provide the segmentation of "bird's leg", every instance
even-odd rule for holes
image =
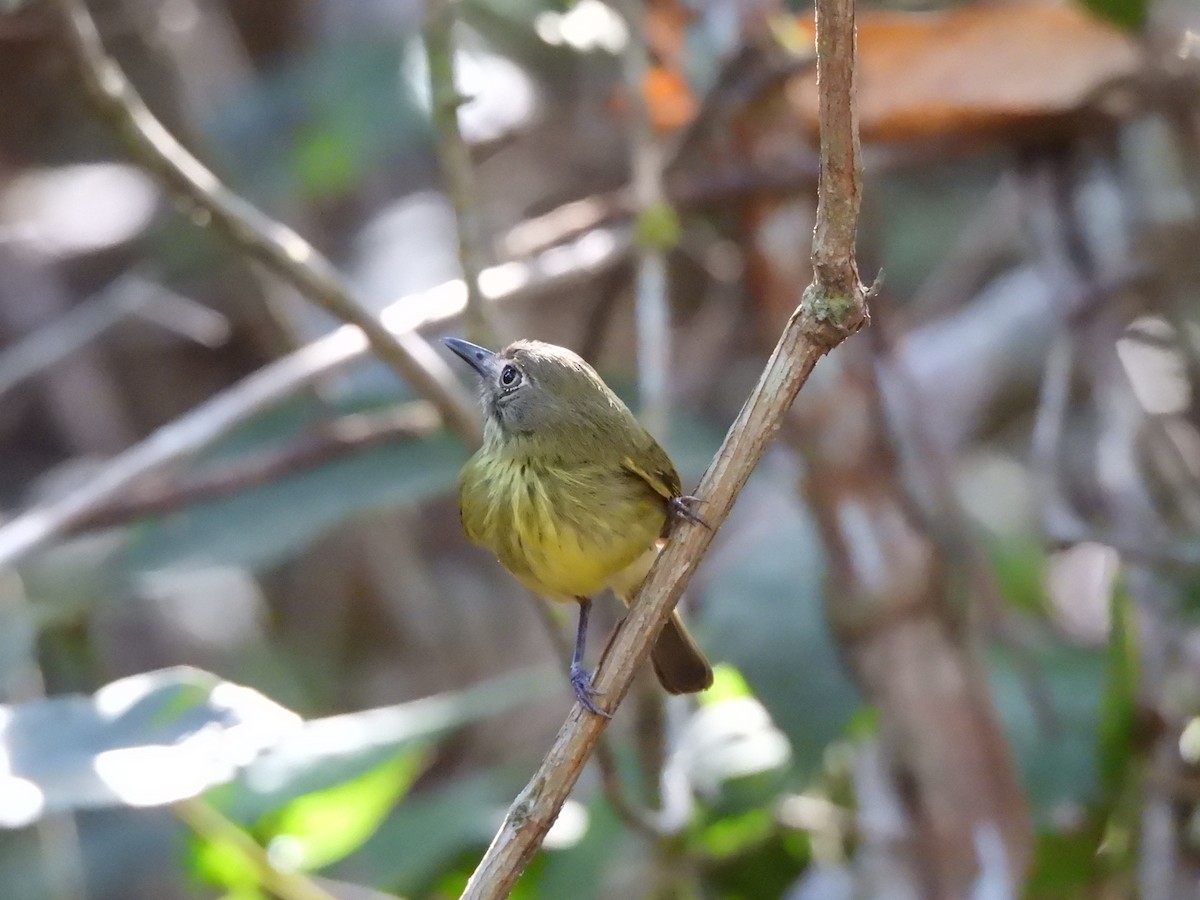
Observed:
[[[570,682],[578,702],[591,712],[605,718],[611,718],[610,714],[599,708],[592,699],[600,695],[592,686],[592,679],[584,666],[585,650],[591,603],[591,599],[586,597],[577,597],[580,607],[575,645],[569,672]]]
[[[711,526],[698,514],[691,508],[692,504],[701,504],[705,502],[692,495],[684,495],[671,498],[668,502],[668,514],[672,523],[681,519],[686,520],[710,530]]]

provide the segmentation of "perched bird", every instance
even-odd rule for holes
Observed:
[[[583,662],[591,597],[608,587],[626,603],[648,572],[671,520],[682,517],[699,520],[688,508],[679,477],[669,456],[583,358],[564,347],[523,339],[496,353],[454,337],[443,342],[471,366],[481,381],[481,401],[485,416],[483,447],[464,465],[459,484],[460,513],[467,536],[494,553],[503,566],[529,589],[550,600],[575,600],[581,605],[569,680],[580,703],[595,714],[606,715],[593,701],[597,695]],[[660,683],[671,693],[694,693],[712,685],[713,670],[675,612],[652,647],[652,662]]]

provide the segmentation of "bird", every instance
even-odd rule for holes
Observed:
[[[442,342],[471,367],[479,380],[484,422],[482,447],[464,464],[459,481],[459,512],[468,539],[489,550],[518,581],[546,600],[578,602],[579,614],[569,677],[575,697],[586,710],[605,718],[584,662],[591,598],[608,588],[627,604],[649,570],[673,523],[683,518],[704,524],[690,506],[696,499],[683,494],[679,474],[667,453],[586,360],[567,348],[535,340],[517,340],[497,353],[454,336]],[[652,648],[651,662],[662,687],[674,694],[699,692],[711,686],[714,670],[674,610]]]

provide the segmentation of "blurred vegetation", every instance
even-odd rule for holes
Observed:
[[[609,760],[626,799],[655,824],[631,828],[594,762],[516,890],[516,898],[708,897],[735,900],[938,896],[944,822],[974,849],[972,898],[1192,897],[1200,875],[1198,599],[1200,595],[1200,322],[1194,252],[1200,206],[1199,13],[1178,0],[1085,2],[860,9],[861,103],[867,166],[860,263],[865,281],[887,270],[871,333],[824,362],[697,573],[684,611],[719,673],[711,692],[669,700],[637,687],[610,727]],[[309,378],[246,425],[148,476],[75,529],[0,572],[0,892],[4,899],[456,896],[551,740],[570,703],[565,671],[531,599],[460,533],[453,486],[470,448],[423,415],[422,399],[376,362]],[[780,4],[466,1],[456,30],[461,126],[472,150],[498,342],[525,335],[576,347],[637,407],[637,248],[668,253],[670,422],[662,437],[690,486],[704,469],[807,283],[816,172],[807,10]],[[53,3],[0,3],[0,525],[91,482],[114,455],[329,330],[330,321],[166,194],[94,117],[63,51]],[[357,0],[90,1],[107,45],[161,120],[232,188],[309,239],[339,265],[365,305],[417,321],[426,338],[457,331],[458,244],[431,128],[419,4]],[[1014,828],[936,809],[926,779],[957,778],[955,685],[979,675],[975,726],[997,721],[1020,791],[1008,808]],[[911,673],[892,671],[896,693],[881,692],[874,654],[926,617],[960,664],[902,701]],[[636,91],[643,91],[669,202],[635,210],[628,192]],[[944,757],[913,761],[902,730],[922,700],[947,707]],[[851,452],[868,432],[888,451],[838,471],[814,444]],[[915,606],[891,605],[914,556],[934,560]],[[652,78],[631,86],[625,74],[631,28],[647,42]],[[611,630],[620,611],[610,602],[594,627]],[[846,623],[867,596],[878,614]],[[872,502],[893,497],[900,526]],[[977,792],[1005,799],[1002,777]]]

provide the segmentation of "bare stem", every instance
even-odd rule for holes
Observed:
[[[122,525],[142,518],[169,513],[194,504],[209,502],[312,469],[350,454],[362,452],[388,443],[426,438],[440,427],[440,419],[430,404],[424,401],[415,402],[381,414],[353,413],[323,423],[292,441],[249,458],[230,463],[201,476],[162,484],[152,478],[149,484],[139,484],[104,505],[95,508],[71,526],[71,532]]]
[[[699,562],[818,360],[867,322],[866,293],[858,280],[854,252],[860,192],[860,171],[853,88],[855,38],[853,0],[817,0],[817,37],[822,140],[821,197],[814,240],[815,280],[787,324],[760,378],[696,490],[708,528],[687,524],[679,525],[632,602],[630,611],[614,637],[594,681],[604,707],[612,711],[619,704]],[[535,775],[514,803],[462,895],[473,900],[506,897],[544,839],[608,722],[576,704]]]
[[[854,88],[856,48],[855,6],[853,0],[818,0],[815,7],[821,162],[818,191],[818,205],[812,253],[814,269],[814,287],[828,296],[851,299],[861,295],[855,252],[858,216],[861,199],[861,163]]]
[[[627,0],[624,4],[630,37],[622,59],[626,89],[632,99],[629,129],[632,194],[638,220],[636,252],[635,305],[639,383],[639,399],[643,424],[662,441],[666,439],[669,426],[667,374],[671,350],[667,254],[677,235],[678,225],[674,210],[667,203],[663,181],[663,150],[654,132],[644,88],[649,66],[649,50],[646,39],[645,9],[642,0]]]
[[[454,208],[460,261],[467,290],[465,321],[468,336],[479,343],[492,344],[495,332],[479,284],[480,274],[484,269],[483,234],[477,209],[474,172],[469,149],[460,130],[457,110],[469,99],[459,93],[454,76],[454,0],[431,0],[427,7],[422,37],[427,59],[431,102],[431,117],[436,136],[437,151],[446,183],[446,189]]]

